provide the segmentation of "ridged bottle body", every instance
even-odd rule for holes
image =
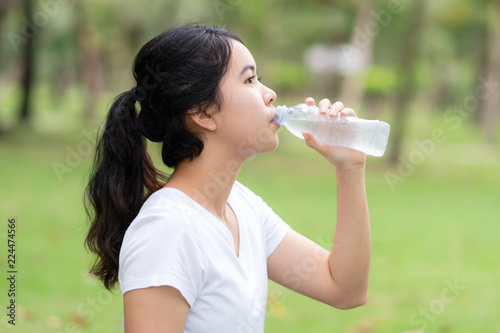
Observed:
[[[368,155],[377,156],[383,156],[388,140],[390,129],[390,125],[382,121],[376,120],[367,120],[349,116],[343,116],[339,115],[333,118],[326,114],[321,115],[317,106],[311,106],[304,104],[300,104],[290,107],[278,106],[276,113],[276,120],[280,125],[284,125],[291,133],[298,137],[303,139],[302,132],[307,131],[312,133],[318,141],[332,145],[346,147],[358,150]]]

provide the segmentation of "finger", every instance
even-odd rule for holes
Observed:
[[[304,138],[307,145],[311,148],[315,150],[322,155],[324,155],[325,151],[325,144],[318,141],[316,139],[313,134],[307,131],[303,131],[302,134]]]
[[[334,117],[345,108],[343,103],[339,101],[337,101],[332,105],[330,113],[329,112],[330,117]]]
[[[302,136],[303,136],[305,141],[308,146],[312,148],[317,144],[317,140],[315,138],[313,134],[307,131],[303,131],[305,132],[302,132]]]
[[[311,97],[307,97],[305,100],[305,103],[308,105],[313,105],[315,104],[315,100]]]
[[[320,114],[326,114],[329,109],[331,105],[331,103],[329,99],[325,98],[321,100],[318,105]]]
[[[350,116],[357,117],[357,116],[354,110],[350,108],[345,108],[339,113],[343,116]]]

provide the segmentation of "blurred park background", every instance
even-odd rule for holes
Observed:
[[[114,96],[133,87],[131,69],[133,58],[143,43],[169,27],[194,22],[221,25],[240,35],[255,57],[263,83],[278,92],[275,105],[300,103],[308,96],[342,101],[363,118],[384,120],[392,125],[390,141],[384,158],[369,157],[366,180],[372,227],[373,244],[369,302],[363,307],[346,311],[333,309],[270,283],[265,332],[500,332],[500,245],[500,150],[499,145],[500,3],[496,0],[357,0],[170,0],[138,2],[84,0],[4,0],[0,1],[0,214],[0,304],[2,319],[0,331],[35,332],[121,332],[122,300],[118,286],[111,294],[87,273],[91,258],[83,247],[87,221],[82,202],[96,135]],[[238,179],[262,197],[292,227],[327,248],[331,246],[336,211],[334,170],[302,142],[281,128],[279,148],[275,152],[248,160]],[[16,221],[16,326],[8,324],[7,224],[13,217]],[[158,146],[151,145],[151,153],[158,159]]]

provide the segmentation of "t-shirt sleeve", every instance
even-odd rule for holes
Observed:
[[[119,283],[123,294],[129,290],[158,286],[170,286],[179,290],[190,306],[192,306],[196,298],[201,292],[205,267],[202,254],[198,246],[197,235],[190,223],[183,215],[181,211],[177,212],[166,212],[158,208],[153,208],[139,214],[127,231],[120,251],[119,268]]]
[[[267,258],[269,257],[275,249],[276,249],[287,233],[291,228],[288,224],[281,219],[267,204],[261,197],[257,195],[240,183],[238,181],[236,184],[240,189],[252,202],[252,206],[257,210],[261,220],[265,234]]]
[[[264,225],[266,233],[267,251],[267,258],[271,255],[281,242],[284,238],[287,233],[291,228],[288,224],[283,221],[268,205],[259,197],[262,203],[262,210],[264,221]]]

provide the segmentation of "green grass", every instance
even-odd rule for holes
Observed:
[[[449,140],[437,146],[435,151],[410,175],[391,189],[385,178],[385,171],[398,172],[398,166],[387,167],[384,160],[369,157],[366,181],[371,219],[373,243],[369,301],[365,306],[347,311],[337,310],[271,283],[266,332],[415,332],[425,325],[424,332],[500,332],[500,305],[498,301],[500,272],[498,236],[500,231],[500,209],[498,204],[500,183],[500,156],[498,148],[483,146],[475,128],[463,126],[451,132]],[[0,136],[0,198],[3,226],[0,230],[1,255],[0,304],[4,310],[7,304],[6,259],[7,218],[17,218],[17,312],[16,327],[7,324],[4,315],[0,327],[0,331],[37,332],[121,332],[122,302],[119,288],[112,294],[105,293],[100,284],[88,276],[89,256],[82,247],[87,222],[82,204],[82,194],[89,168],[89,155],[83,151],[66,173],[57,175],[53,167],[54,161],[67,166],[68,150],[76,150],[87,140],[80,129],[67,133],[53,134],[22,128]],[[280,133],[281,143],[276,152],[250,159],[243,167],[239,180],[263,197],[274,210],[297,231],[326,247],[331,246],[336,214],[335,172],[328,163],[283,129]],[[411,129],[419,139],[425,138],[429,131],[421,129],[423,124],[429,128],[440,126],[446,129],[447,124],[430,118]],[[448,284],[456,281],[465,287],[452,301],[444,302],[442,294],[453,295]],[[413,139],[406,141],[404,157],[415,149]],[[420,313],[429,311],[427,319]],[[466,145],[461,139],[468,137]]]

